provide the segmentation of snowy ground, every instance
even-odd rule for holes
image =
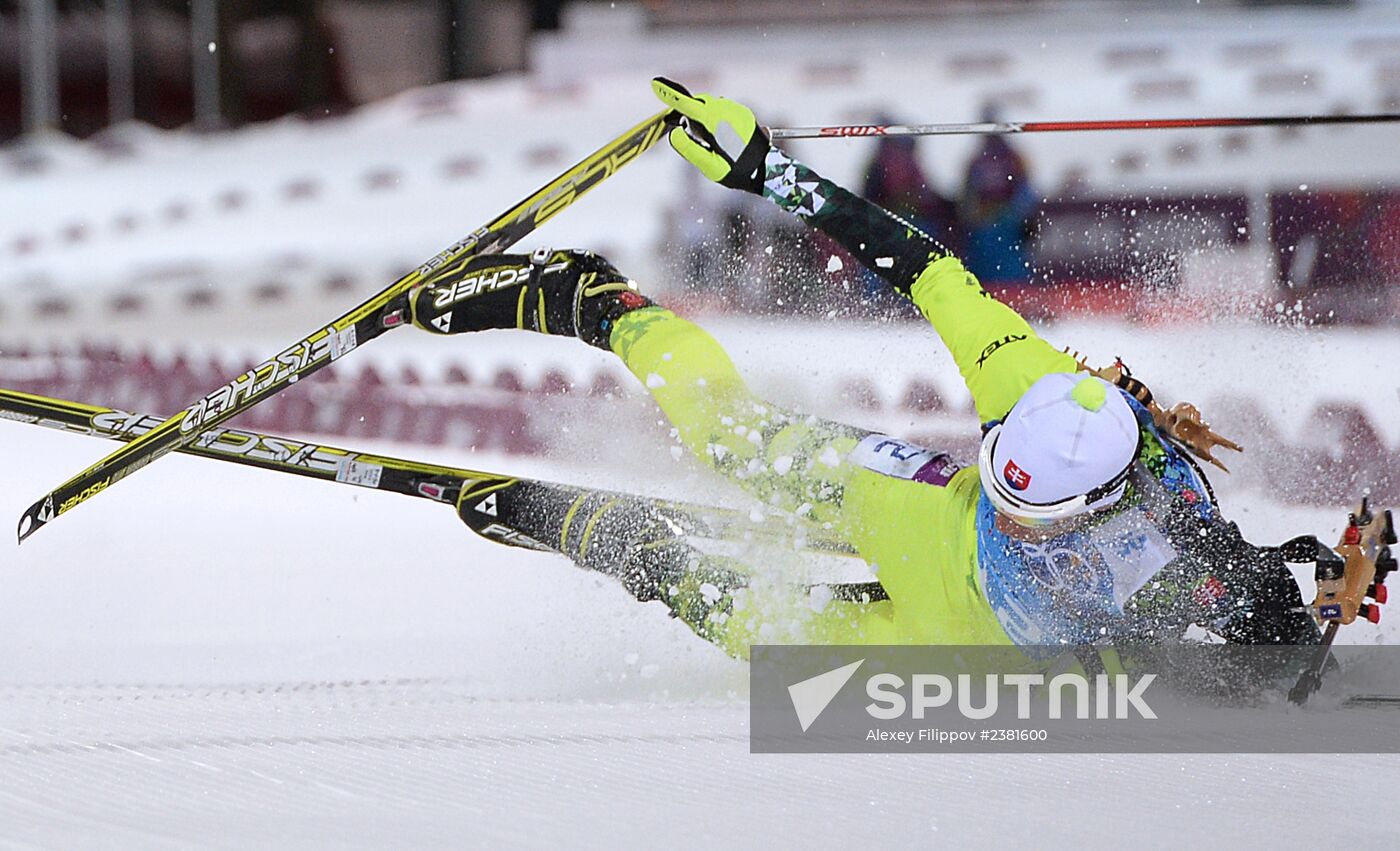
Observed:
[[[637,605],[610,583],[551,557],[508,550],[475,539],[444,506],[172,456],[20,548],[0,538],[0,845],[16,847],[603,846],[893,843],[1031,847],[1185,847],[1244,843],[1313,844],[1316,813],[1354,811],[1355,793],[1400,780],[1393,756],[766,756],[747,753],[746,669],[693,637],[655,605]],[[109,448],[92,440],[0,422],[6,463],[0,476],[0,517],[15,517],[39,487],[90,461]],[[1348,839],[1361,847],[1396,847],[1400,828],[1379,822]],[[397,447],[399,453],[499,469],[507,460]],[[568,479],[572,471],[510,459],[510,469]],[[1295,519],[1328,529],[1328,513],[1294,509]]]

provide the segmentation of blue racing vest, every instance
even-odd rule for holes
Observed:
[[[1009,637],[1018,645],[1085,645],[1122,638],[1133,629],[1123,606],[1181,553],[1165,523],[1168,512],[1163,500],[1185,501],[1203,521],[1217,515],[1208,485],[1197,467],[1176,446],[1161,438],[1145,408],[1126,395],[1137,416],[1144,439],[1123,500],[1087,525],[1045,541],[1027,542],[1012,538],[996,529],[994,508],[983,493],[977,504],[978,572],[981,589]]]

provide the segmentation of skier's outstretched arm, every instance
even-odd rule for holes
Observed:
[[[686,118],[685,126],[672,129],[669,139],[674,148],[713,181],[764,196],[839,243],[866,267],[916,304],[949,348],[972,395],[982,422],[1000,419],[1032,383],[1049,372],[1074,371],[1075,360],[1044,342],[1015,311],[989,296],[956,256],[917,227],[826,179],[772,145],[750,110],[734,101],[706,95],[692,96],[677,84],[659,78],[652,83],[658,97]]]

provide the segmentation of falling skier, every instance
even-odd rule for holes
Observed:
[[[1083,645],[1110,640],[1172,642],[1193,623],[1232,643],[1316,644],[1319,632],[1277,550],[1252,546],[1222,519],[1207,480],[1186,449],[1209,461],[1213,445],[1235,446],[1210,432],[1188,408],[1162,413],[1144,387],[1120,369],[1093,371],[1041,339],[1017,313],[989,296],[956,257],[918,229],[828,181],[774,146],[749,109],[725,98],[691,95],[681,86],[658,77],[652,89],[677,115],[669,137],[674,149],[712,181],[766,198],[832,238],[921,311],[951,351],[975,402],[984,433],[977,466],[962,467],[946,454],[885,435],[780,409],[753,396],[720,346],[705,331],[656,304],[602,257],[578,250],[473,257],[455,273],[409,295],[413,324],[437,335],[506,328],[572,336],[617,354],[652,394],[690,452],[758,498],[833,530],[867,561],[889,599],[812,601],[799,594],[760,594],[725,564],[656,542],[615,570],[639,599],[661,599],[696,632],[739,657],[755,642]],[[559,540],[569,536],[567,512]]]

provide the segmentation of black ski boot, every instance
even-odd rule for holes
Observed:
[[[556,251],[543,249],[528,255],[497,254],[472,257],[460,269],[413,290],[409,296],[413,324],[434,334],[451,334],[492,329],[521,329],[556,335],[576,336],[593,346],[608,350],[613,324],[621,314],[653,304],[639,293],[635,284],[599,255],[585,251]]]

